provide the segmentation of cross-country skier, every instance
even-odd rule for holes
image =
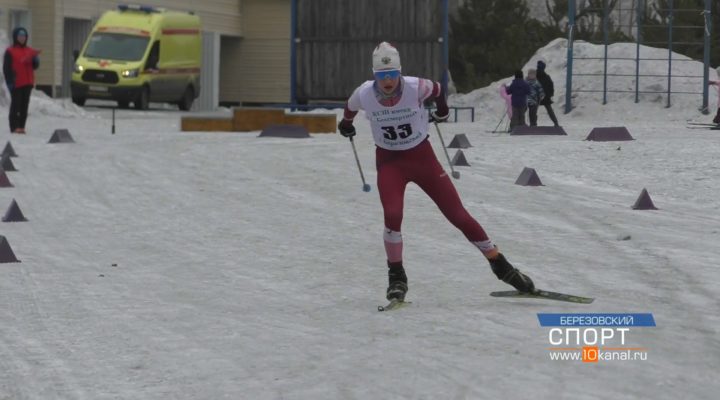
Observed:
[[[430,80],[402,75],[399,51],[387,42],[381,42],[372,53],[374,80],[365,82],[356,89],[347,102],[342,121],[338,125],[339,133],[351,139],[356,133],[353,120],[359,110],[363,109],[369,121],[376,146],[377,185],[384,213],[384,229],[383,236],[387,258],[389,283],[386,293],[388,300],[397,299],[403,301],[408,288],[402,257],[403,242],[401,232],[405,187],[410,182],[417,184],[436,204],[445,217],[465,235],[467,239],[483,253],[497,277],[522,292],[534,292],[534,285],[531,279],[512,266],[493,243],[479,223],[465,209],[449,176],[443,169],[435,155],[428,139],[428,116],[422,102],[433,99],[438,109],[429,114],[433,122],[444,122],[448,118],[449,110],[441,84]]]

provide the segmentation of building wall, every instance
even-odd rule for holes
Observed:
[[[2,0],[0,3],[0,30],[8,32],[7,31],[9,28],[9,9],[22,10],[29,10],[29,0]]]
[[[290,37],[291,7],[290,0],[244,0],[242,10],[244,21],[243,37],[239,44],[240,50],[238,63],[230,82],[226,80],[220,82],[224,87],[227,83],[231,88],[223,98],[236,97],[236,101],[247,102],[290,102]]]
[[[41,50],[40,59],[40,66],[35,75],[36,85],[40,88],[52,94],[54,86],[59,84],[61,76],[59,72],[62,64],[60,61],[62,57],[62,26],[57,19],[57,6],[56,1],[50,0],[29,0],[29,7],[31,11],[32,35],[31,45],[35,48]]]
[[[6,33],[9,39],[11,35],[10,16],[10,10],[16,10],[29,11],[29,0],[4,0],[0,2],[0,30]],[[28,26],[27,29],[31,30],[32,26]]]

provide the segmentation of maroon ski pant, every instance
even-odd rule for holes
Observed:
[[[470,242],[489,241],[487,234],[481,226],[468,212],[464,207],[455,187],[439,162],[428,139],[410,150],[392,151],[376,147],[377,185],[384,212],[385,228],[400,232],[403,217],[404,195],[407,184],[412,182],[418,185],[436,204],[445,217],[466,236]]]

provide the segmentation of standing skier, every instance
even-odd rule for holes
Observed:
[[[537,81],[536,76],[536,69],[529,69],[527,75],[526,81],[530,88],[530,93],[527,99],[529,115],[530,126],[537,126],[537,113],[539,106],[544,98],[544,92],[541,84]]]
[[[483,253],[497,277],[522,292],[534,292],[534,285],[531,279],[512,266],[498,250],[481,226],[465,209],[457,192],[448,175],[437,160],[428,138],[428,116],[423,104],[424,100],[433,99],[438,109],[429,114],[433,122],[444,122],[448,119],[449,109],[441,85],[434,81],[402,75],[399,51],[387,42],[381,42],[372,53],[374,80],[365,82],[356,89],[346,103],[343,120],[338,125],[339,132],[350,139],[357,133],[352,121],[359,110],[364,110],[370,124],[376,146],[377,185],[384,213],[384,229],[383,236],[387,258],[389,284],[386,295],[388,299],[403,301],[408,288],[407,279],[402,260],[403,245],[401,231],[405,188],[409,182],[414,182],[435,202],[445,217],[465,235],[467,239]]]
[[[544,106],[555,127],[560,125],[552,107],[552,98],[554,95],[554,84],[550,76],[545,72],[546,65],[541,59],[537,63],[537,71],[536,73],[538,82],[541,84],[545,97],[540,103],[540,104]]]
[[[512,116],[510,124],[510,130],[512,131],[515,126],[525,126],[525,113],[528,107],[528,97],[531,93],[531,86],[523,79],[523,73],[521,70],[517,70],[514,75],[514,79],[511,84],[511,85],[506,88],[507,93],[511,95],[512,112]]]

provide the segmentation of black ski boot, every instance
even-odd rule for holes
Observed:
[[[505,282],[516,288],[520,292],[527,292],[531,293],[535,291],[534,283],[528,276],[522,273],[511,265],[506,259],[503,254],[499,254],[496,258],[489,260],[492,270],[497,277],[504,282]]]
[[[403,262],[396,262],[392,263],[388,262],[388,275],[389,285],[387,289],[386,299],[391,300],[396,299],[400,301],[404,301],[405,296],[408,290],[407,279],[402,263]]]

